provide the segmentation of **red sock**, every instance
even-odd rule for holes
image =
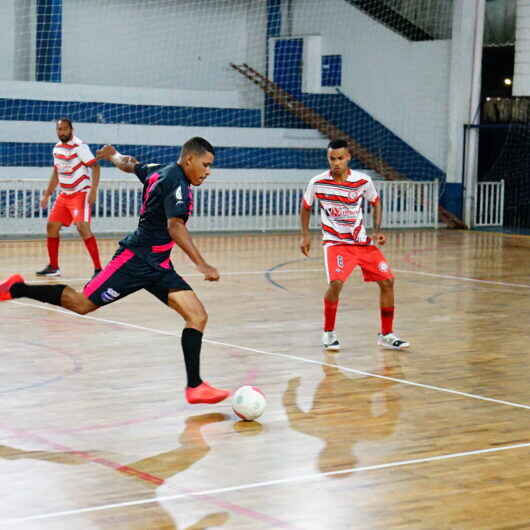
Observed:
[[[53,238],[48,236],[47,241],[47,246],[49,258],[49,263],[52,268],[58,269],[59,267],[58,261],[59,243],[59,237]]]
[[[392,333],[393,329],[394,307],[389,307],[383,308],[382,306],[381,311],[381,332],[384,336],[389,333]]]
[[[102,269],[101,265],[98,248],[96,239],[93,235],[92,237],[85,239],[84,243],[92,259],[95,269]]]
[[[333,331],[335,328],[335,323],[337,310],[338,306],[338,302],[331,302],[325,299],[324,300],[324,331]]]

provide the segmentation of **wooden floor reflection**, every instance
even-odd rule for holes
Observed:
[[[392,231],[384,251],[396,274],[397,305],[396,328],[412,345],[409,352],[394,352],[377,348],[378,314],[377,287],[362,282],[357,271],[344,289],[336,327],[344,349],[336,355],[320,350],[321,300],[325,283],[317,235],[311,258],[303,258],[298,251],[298,236],[290,234],[196,236],[196,242],[223,277],[218,284],[205,283],[182,254],[174,252],[175,267],[193,285],[210,314],[203,354],[204,378],[220,386],[258,385],[267,395],[268,407],[258,422],[239,422],[226,402],[212,406],[190,406],[183,401],[184,373],[179,344],[180,319],[147,293],[139,293],[83,318],[28,300],[0,304],[1,353],[2,357],[0,440],[0,528],[46,529],[268,529],[491,529],[530,528],[529,485],[530,423],[529,374],[530,260],[527,247],[499,234],[456,231]],[[30,281],[43,282],[33,274],[47,262],[43,241],[1,241],[0,246],[0,275],[20,272]],[[80,288],[92,271],[81,241],[65,239],[61,246],[61,280]],[[109,260],[117,241],[100,240],[102,256]]]

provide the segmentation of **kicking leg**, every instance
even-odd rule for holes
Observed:
[[[42,302],[63,307],[79,314],[86,314],[99,308],[81,293],[63,284],[55,285],[29,285],[24,282],[24,278],[19,275],[12,275],[7,279],[0,283],[0,301],[4,301],[14,299],[26,297]]]

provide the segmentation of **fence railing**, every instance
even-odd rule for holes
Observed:
[[[475,191],[475,199],[474,226],[502,226],[504,214],[504,180],[496,182],[478,182]]]
[[[241,182],[213,181],[194,189],[194,212],[189,224],[190,229],[196,231],[268,231],[297,230],[299,226],[299,208],[306,183],[278,182]],[[438,191],[438,182],[377,181],[376,185],[383,200],[383,226],[388,228],[437,227]],[[0,235],[35,235],[43,233],[48,211],[40,208],[39,201],[48,181],[33,179],[6,180],[0,180]],[[136,229],[138,212],[141,204],[141,186],[136,180],[114,180],[101,182],[97,200],[93,209],[92,228],[95,233],[118,233]],[[315,205],[310,227],[317,228],[319,224],[318,205]],[[368,227],[372,221],[368,217]]]

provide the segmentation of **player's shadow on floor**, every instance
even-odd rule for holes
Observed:
[[[201,431],[204,426],[229,419],[219,412],[187,417],[186,426],[179,439],[180,445],[177,449],[140,460],[117,468],[117,472],[138,480],[146,487],[154,491],[169,478],[188,469],[207,455],[210,449]],[[108,511],[88,512],[83,516],[89,517],[102,529],[117,530],[175,530],[179,528],[160,503],[154,502],[139,505],[110,508]],[[66,465],[81,465],[92,461],[74,452],[25,451],[6,446],[0,445],[0,458],[10,460],[31,459]],[[185,528],[187,530],[200,530],[223,526],[229,519],[228,512],[214,512],[203,517],[197,522]],[[92,458],[99,456],[97,452],[83,451]]]
[[[290,379],[282,400],[288,417],[289,426],[294,430],[323,440],[324,446],[318,456],[318,469],[323,473],[345,471],[330,476],[339,478],[351,475],[348,471],[358,466],[358,460],[353,451],[355,444],[362,441],[378,440],[390,436],[394,431],[401,411],[400,396],[393,388],[397,383],[393,381],[369,376],[357,377],[352,374],[345,375],[338,367],[322,366],[324,377],[320,382],[315,392],[311,408],[306,413],[297,405],[298,389],[302,380],[298,377]],[[397,356],[385,355],[384,366],[376,374],[395,378],[403,377]],[[336,356],[326,353],[326,362],[331,364],[335,362]]]

